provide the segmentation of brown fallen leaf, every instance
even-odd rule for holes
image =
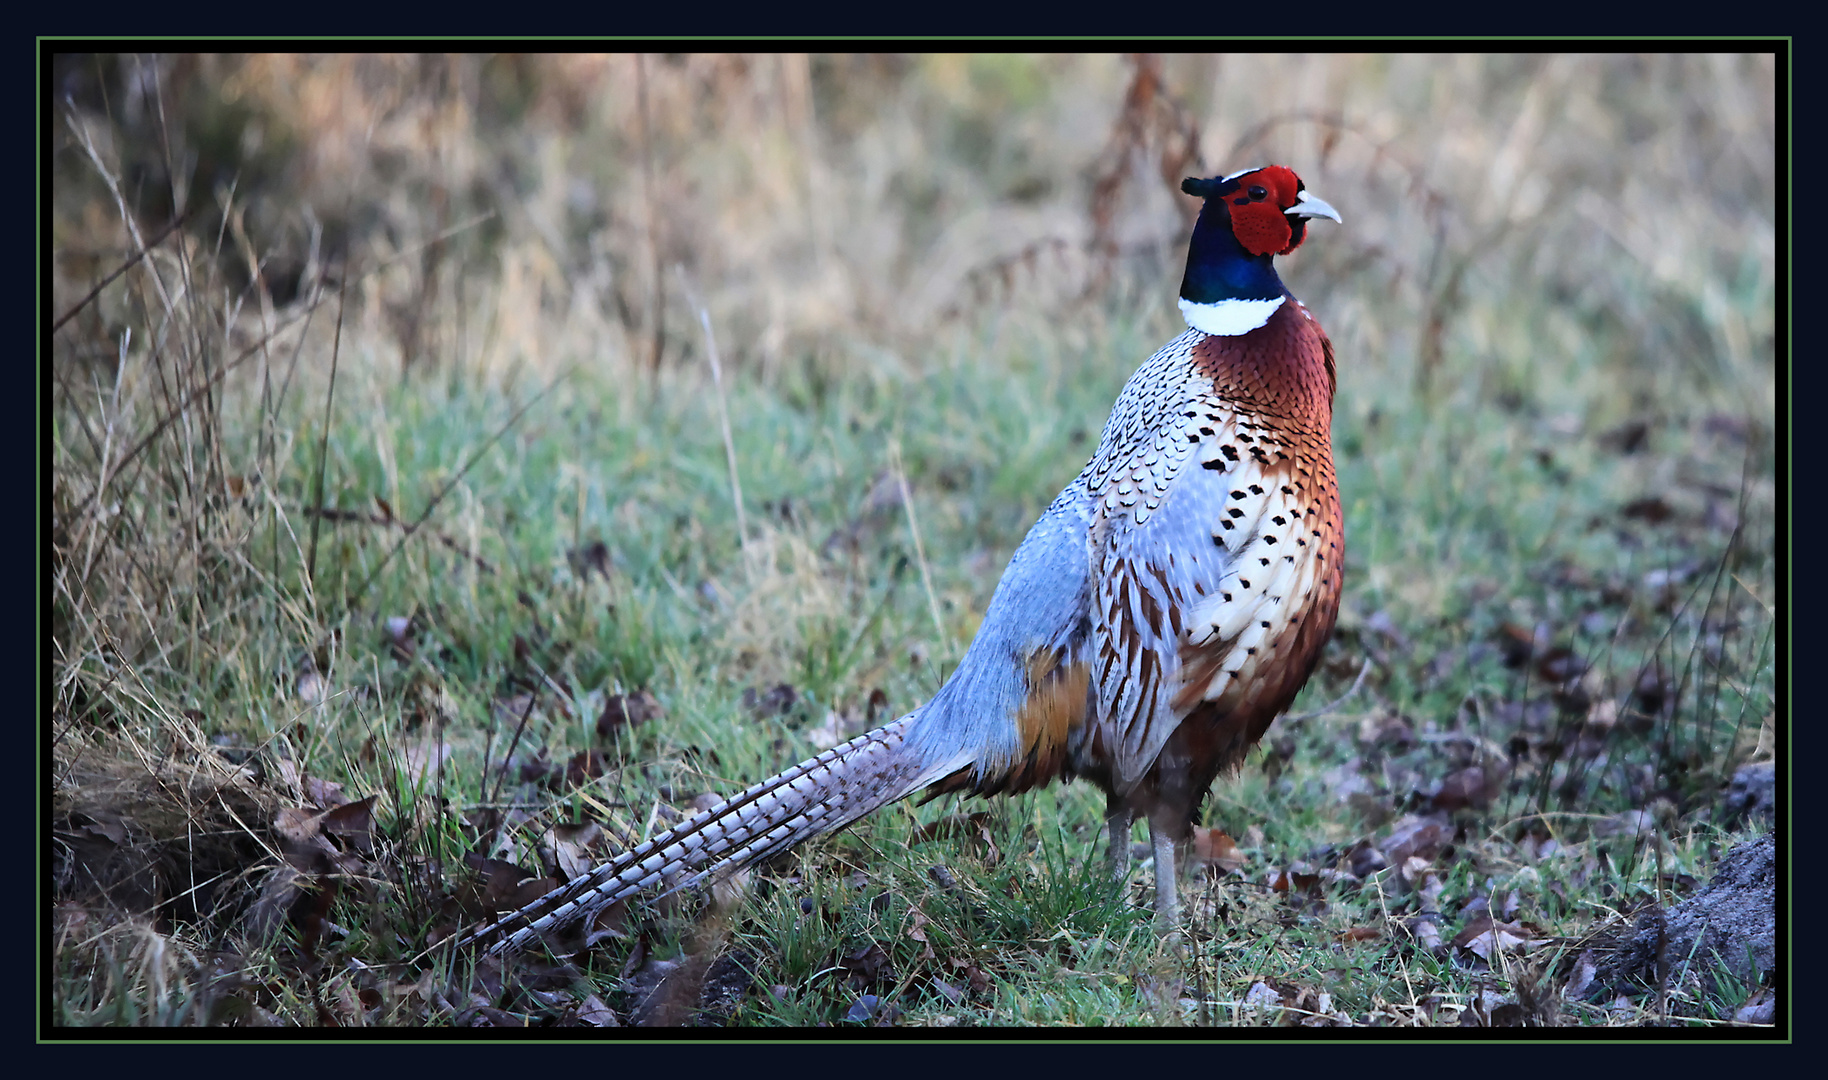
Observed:
[[[1346,860],[1347,870],[1352,876],[1362,879],[1389,867],[1389,863],[1383,853],[1367,839],[1361,839],[1348,850]]]
[[[1525,667],[1531,655],[1538,649],[1538,634],[1533,629],[1506,622],[1500,626],[1497,635],[1498,643],[1505,666],[1513,669]]]
[[[576,753],[568,760],[563,775],[563,788],[579,788],[603,776],[610,768],[612,764],[601,751],[594,748]]]
[[[600,825],[592,820],[574,824],[556,824],[540,837],[538,846],[544,863],[557,872],[556,876],[567,881],[588,873],[608,855],[607,839]]]
[[[1542,943],[1544,935],[1540,928],[1528,923],[1509,923],[1493,921],[1488,915],[1474,920],[1453,939],[1453,944],[1468,951],[1489,963],[1497,953],[1509,951],[1524,955]]]
[[[1482,808],[1488,805],[1493,796],[1501,789],[1505,776],[1501,765],[1488,768],[1475,765],[1455,772],[1443,779],[1431,802],[1436,809],[1453,810],[1467,807]]]
[[[517,910],[558,887],[560,883],[556,879],[532,875],[512,862],[470,854],[465,856],[465,862],[478,872],[481,879],[480,888],[475,898],[479,913],[489,913]]]
[[[830,749],[847,741],[852,735],[853,729],[860,730],[862,725],[855,723],[841,713],[835,710],[828,710],[823,721],[819,724],[805,729],[804,733],[810,745],[819,750]]]
[[[579,548],[567,550],[567,558],[573,569],[580,577],[587,579],[591,572],[595,572],[605,579],[609,579],[611,572],[610,552],[603,540],[597,539]]]
[[[968,814],[952,814],[918,828],[909,839],[910,845],[957,837],[979,837],[982,833],[987,840],[987,830],[991,817],[990,812],[981,811]]]
[[[1437,893],[1439,889],[1438,875],[1434,874],[1432,862],[1419,856],[1411,856],[1398,865],[1398,877],[1411,888],[1426,891],[1432,882]]]
[[[1408,815],[1396,822],[1387,837],[1379,846],[1389,865],[1401,866],[1412,856],[1431,861],[1451,840],[1453,832],[1451,823],[1442,817]]]
[[[618,732],[665,717],[665,709],[651,692],[643,690],[629,695],[612,695],[605,699],[603,708],[596,722],[595,729],[598,737],[606,741],[613,741]]]
[[[341,805],[348,801],[343,785],[324,781],[312,776],[305,776],[302,781],[303,791],[306,800],[321,809],[327,809]]]
[[[1568,683],[1587,670],[1588,664],[1578,653],[1567,647],[1556,647],[1541,655],[1536,666],[1536,673],[1549,684],[1556,685]]]
[[[838,964],[845,973],[849,984],[853,989],[860,990],[876,987],[893,982],[895,978],[888,953],[878,944],[872,942],[842,957]]]
[[[624,939],[628,937],[628,902],[624,899],[596,913],[593,917],[584,942],[586,948],[593,948],[604,941],[612,939]]]
[[[451,746],[434,735],[429,735],[425,738],[411,742],[402,749],[400,756],[400,768],[404,774],[416,783],[422,783],[429,777],[434,776],[453,752]]]
[[[1638,519],[1653,524],[1660,524],[1670,519],[1676,513],[1669,504],[1659,497],[1649,496],[1629,502],[1621,510],[1621,515],[1626,518]]]
[[[593,993],[586,996],[575,1008],[574,1017],[578,1025],[603,1028],[619,1026],[619,1021],[614,1011],[608,1008],[599,996]]]
[[[345,849],[365,854],[373,850],[374,807],[378,796],[373,795],[355,802],[346,802],[327,811],[321,816],[320,825],[323,832],[339,841]]]
[[[1216,867],[1226,873],[1238,871],[1246,861],[1246,857],[1240,852],[1236,843],[1226,832],[1218,828],[1196,828],[1193,833],[1192,846],[1194,859]]]
[[[800,699],[798,691],[790,684],[780,683],[760,695],[753,687],[744,690],[742,700],[744,707],[758,717],[789,714]]]

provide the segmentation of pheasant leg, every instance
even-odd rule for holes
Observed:
[[[1177,948],[1179,944],[1179,917],[1175,863],[1175,846],[1171,834],[1151,820],[1149,824],[1150,838],[1153,851],[1157,922],[1158,930],[1164,941]]]
[[[1129,808],[1118,806],[1114,799],[1108,806],[1106,819],[1109,841],[1107,857],[1110,876],[1114,881],[1123,882],[1128,876],[1130,864],[1130,837],[1133,815]]]

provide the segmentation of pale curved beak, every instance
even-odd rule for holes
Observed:
[[[1297,203],[1285,212],[1290,215],[1306,217],[1325,217],[1343,224],[1339,213],[1335,208],[1304,190],[1299,193]]]

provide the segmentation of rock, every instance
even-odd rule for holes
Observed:
[[[1775,841],[1770,835],[1739,844],[1724,856],[1711,882],[1700,892],[1667,911],[1654,906],[1640,913],[1631,932],[1598,942],[1582,956],[1568,993],[1590,1001],[1608,999],[1620,993],[1653,992],[1661,985],[1703,995],[1737,1009],[1775,969]],[[1595,965],[1590,975],[1584,968],[1587,963]]]
[[[1723,827],[1734,828],[1748,822],[1768,826],[1775,824],[1775,761],[1746,764],[1735,773],[1724,799],[1725,818]]]

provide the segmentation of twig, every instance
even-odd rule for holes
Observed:
[[[724,385],[722,380],[720,358],[707,308],[692,287],[683,267],[676,264],[675,270],[690,301],[697,310],[706,341],[707,353],[718,404],[719,416],[731,485],[740,550],[747,556],[747,535],[744,504],[741,489]]]
[[[891,440],[889,449],[892,467],[897,480],[928,602],[931,616],[941,646],[949,653],[951,648],[950,639],[944,628],[923,547],[911,495],[902,466],[898,440]]]
[[[1325,715],[1337,709],[1358,692],[1373,666],[1372,660],[1367,657],[1350,689],[1337,699],[1313,711],[1284,717],[1283,722],[1287,723],[1304,721]]]
[[[346,274],[344,281],[339,284],[338,301],[338,316],[333,338],[333,345],[322,435],[320,441],[320,456],[313,501],[315,505],[322,506],[327,466],[327,451],[331,425],[335,383],[340,351],[340,339],[346,296]],[[308,547],[306,582],[315,603],[315,567],[321,518],[313,516]]]
[[[658,221],[655,206],[655,185],[653,165],[652,133],[644,56],[638,52],[635,56],[637,83],[638,111],[640,119],[644,201],[646,212],[647,238],[650,251],[654,296],[654,305],[650,363],[652,376],[657,382],[665,340],[665,309],[664,286],[658,237]]]
[[[95,490],[81,501],[71,512],[72,517],[79,515],[98,499],[110,481],[147,449],[170,424],[183,414],[186,408],[208,389],[210,384],[219,381],[229,372],[261,352],[270,340],[305,317],[308,312],[301,312],[252,345],[233,360],[217,368],[205,384],[194,387],[167,412],[144,437],[134,444],[99,481]]]
[[[453,476],[449,478],[428,503],[419,516],[406,528],[401,536],[346,600],[346,605],[352,607],[365,593],[381,572],[406,542],[424,523],[453,488],[494,444],[502,438],[527,412],[569,376],[571,368],[561,372],[539,392],[515,410],[499,429],[477,449]]]
[[[194,387],[172,406],[150,431],[133,445],[99,481],[94,491],[82,499],[70,512],[72,518],[79,515],[100,498],[110,481],[144,452],[170,424],[215,383],[253,357],[261,354],[280,333],[309,318],[324,300],[320,297],[292,315],[227,363],[219,366],[203,385]],[[364,280],[421,248],[410,248],[397,253],[368,267],[355,276],[356,280]],[[493,215],[483,214],[449,229],[426,243],[438,242],[459,231],[475,226]],[[281,400],[286,392],[282,385]],[[294,365],[298,357],[295,349]]]
[[[318,517],[333,523],[350,522],[399,527],[409,532],[414,531],[404,522],[395,517],[374,513],[319,506],[301,508],[304,515]],[[496,570],[492,563],[473,551],[462,548],[454,538],[439,530],[426,530],[429,534],[453,552],[471,561],[480,569],[492,575]]]
[[[195,209],[194,205],[185,209],[149,239],[127,260],[98,283],[83,297],[54,321],[51,328],[54,334],[97,298],[109,284],[134,266],[187,221]]]
[[[494,803],[499,801],[501,787],[511,758],[525,729],[532,710],[537,701],[539,687],[535,686],[529,689],[527,704],[521,715],[514,735],[505,753],[494,790],[490,796],[489,802]],[[497,840],[501,835],[501,823],[497,822]],[[487,763],[485,758],[484,766],[486,771]]]

